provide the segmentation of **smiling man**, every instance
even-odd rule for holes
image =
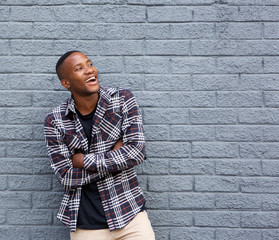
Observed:
[[[145,209],[145,199],[139,186],[134,166],[143,162],[145,151],[145,145],[141,114],[137,103],[130,90],[119,88],[103,88],[99,86],[98,72],[88,57],[79,51],[71,51],[64,54],[57,62],[56,71],[62,85],[71,92],[71,97],[46,116],[44,130],[46,142],[52,168],[65,191],[63,199],[57,217],[71,229],[71,240],[91,240],[127,239],[144,240],[155,239],[153,231]]]

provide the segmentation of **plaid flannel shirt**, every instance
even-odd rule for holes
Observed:
[[[137,103],[130,90],[118,88],[100,88],[100,95],[95,114],[93,118],[92,135],[92,142],[88,150],[88,142],[85,133],[76,113],[73,98],[70,98],[46,116],[44,127],[45,138],[52,168],[65,191],[57,217],[61,221],[69,227],[72,231],[76,231],[77,220],[82,186],[95,181],[97,184],[109,229],[113,230],[122,228],[130,222],[141,209],[145,201],[143,194],[139,186],[134,166],[141,163],[144,159],[145,147],[141,114]],[[84,152],[84,168],[74,168],[70,157],[77,152]],[[115,144],[120,138],[123,138],[123,146],[118,150],[112,151]]]

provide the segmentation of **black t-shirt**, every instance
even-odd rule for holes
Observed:
[[[108,228],[107,222],[105,216],[96,182],[91,183],[83,186],[82,189],[78,217],[77,224],[77,228],[84,229],[104,229]],[[87,115],[83,115],[76,109],[77,114],[80,121],[84,129],[86,136],[88,140],[89,148],[91,143],[91,137],[93,121],[93,117],[95,113],[96,107],[91,113]]]

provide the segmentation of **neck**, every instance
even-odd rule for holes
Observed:
[[[82,115],[86,115],[90,113],[96,108],[99,97],[99,94],[97,93],[89,96],[77,97],[73,96],[75,101],[75,105],[78,110]]]

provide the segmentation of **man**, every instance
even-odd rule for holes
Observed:
[[[108,239],[127,239],[144,240],[155,239],[153,231],[145,209],[145,199],[139,186],[134,166],[143,162],[145,151],[145,144],[140,110],[132,93],[128,89],[114,88],[100,88],[98,80],[98,72],[88,57],[79,51],[71,51],[64,54],[57,62],[56,71],[62,85],[72,93],[70,98],[46,116],[44,128],[46,142],[52,168],[65,191],[57,217],[71,229],[71,240]]]

